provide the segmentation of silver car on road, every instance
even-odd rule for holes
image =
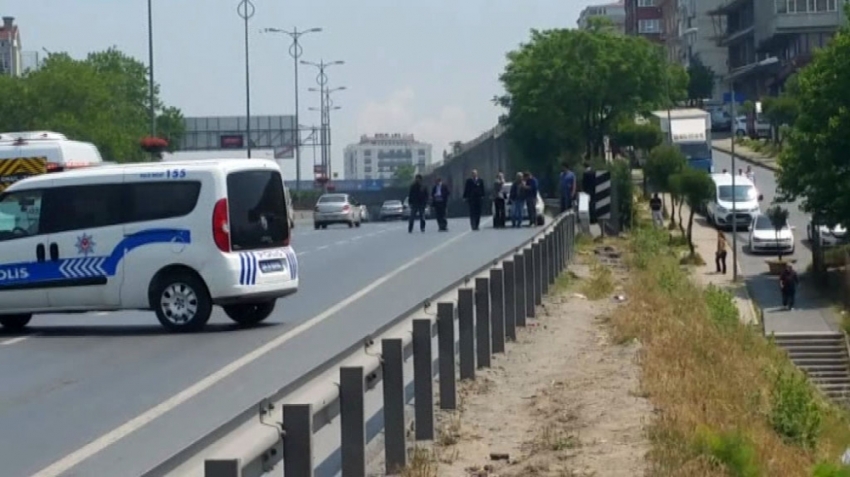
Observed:
[[[348,194],[336,193],[334,194],[324,194],[318,200],[313,215],[315,229],[325,228],[329,225],[334,224],[346,224],[350,227],[359,227],[362,223],[360,204],[352,197]]]

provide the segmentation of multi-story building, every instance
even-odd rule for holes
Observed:
[[[2,18],[3,23],[0,26],[0,74],[5,75],[20,76],[23,72],[22,68],[21,47],[20,33],[18,28],[14,21],[14,17],[7,16]]]
[[[381,179],[392,179],[397,169],[402,166],[411,165],[419,172],[425,171],[432,159],[432,145],[417,141],[412,134],[376,134],[372,136],[363,135],[358,143],[348,145],[344,151],[344,173],[346,179],[362,180]]]
[[[729,66],[728,80],[734,81],[735,88],[747,98],[755,100],[765,95],[776,94],[781,90],[787,78],[804,66],[810,61],[815,50],[827,44],[841,26],[845,25],[846,19],[842,10],[844,1],[836,0],[726,0],[710,13],[717,18],[725,19],[725,26],[720,32],[718,40],[720,45],[728,50]]]
[[[626,15],[625,30],[627,34],[641,36],[654,41],[659,42],[663,41],[663,15],[660,6],[661,0],[625,0],[625,11]]]
[[[614,30],[620,33],[625,33],[626,15],[624,0],[619,0],[621,1],[605,4],[588,6],[581,12],[577,23],[580,29],[586,29],[590,27],[592,18],[604,18],[608,20],[612,23]]]
[[[692,59],[697,58],[706,66],[713,71],[717,79],[712,97],[702,99],[712,99],[716,102],[721,100],[725,88],[721,80],[727,75],[728,51],[716,43],[717,31],[717,19],[709,13],[722,5],[727,0],[661,0],[660,5],[663,14],[664,34],[664,42],[667,52],[669,61],[688,67]]]

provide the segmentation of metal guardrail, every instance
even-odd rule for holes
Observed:
[[[413,400],[414,439],[421,442],[435,439],[433,378],[439,378],[439,409],[457,409],[456,369],[461,380],[475,379],[476,368],[490,367],[492,353],[504,353],[506,341],[516,339],[516,328],[526,326],[526,318],[533,318],[544,295],[573,258],[577,219],[572,212],[557,216],[537,234],[516,249],[454,283],[362,339],[302,377],[228,421],[209,434],[143,475],[147,477],[168,475],[216,477],[260,477],[282,463],[285,476],[294,477],[321,475],[366,476],[367,448],[382,431],[387,474],[397,472],[407,464],[407,427],[406,404]],[[333,435],[331,453],[316,465],[316,435],[323,435],[326,442],[330,431]],[[282,409],[282,415],[273,416],[275,409]],[[436,313],[428,312],[436,302]]]

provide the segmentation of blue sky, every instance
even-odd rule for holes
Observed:
[[[325,31],[303,37],[304,60],[344,60],[346,64],[328,69],[330,87],[345,86],[348,90],[334,93],[334,103],[342,108],[332,114],[333,169],[342,171],[341,149],[364,134],[379,132],[414,133],[418,138],[434,144],[435,161],[451,140],[468,140],[493,126],[500,111],[489,100],[503,90],[497,79],[505,64],[505,53],[526,39],[530,28],[574,27],[581,9],[600,0],[411,0],[339,0],[287,1],[253,0],[257,11],[251,22],[252,114],[293,114],[293,63],[287,52],[289,38],[259,33],[263,27],[300,28],[322,27]],[[186,116],[245,115],[243,22],[236,12],[238,0],[154,0],[155,70],[164,102],[181,108]],[[66,51],[76,57],[115,46],[147,63],[147,2],[143,0],[5,0],[0,14],[14,16],[21,29],[24,51]],[[301,124],[319,123],[318,114],[307,109],[318,106],[318,94],[305,91],[315,85],[315,73],[306,67],[301,70]],[[312,152],[303,151],[302,175],[308,178],[312,171]],[[286,176],[294,175],[294,164],[284,168]]]

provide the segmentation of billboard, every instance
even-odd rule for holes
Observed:
[[[247,137],[247,121],[245,116],[220,116],[218,117],[188,117],[184,119],[185,134],[179,146],[179,151],[204,151],[238,149],[247,149],[249,141],[252,149],[273,149],[275,159],[290,159],[294,157],[294,149],[296,129],[294,116],[251,116],[251,136]]]

